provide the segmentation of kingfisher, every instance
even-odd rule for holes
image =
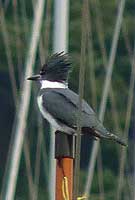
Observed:
[[[77,128],[78,109],[78,105],[79,95],[74,92],[68,88],[69,73],[71,70],[71,62],[68,55],[63,52],[59,52],[61,53],[56,53],[49,57],[46,62],[42,67],[39,74],[31,76],[27,79],[33,81],[40,82],[40,88],[39,93],[37,99],[38,106],[40,111],[42,115],[55,129],[55,130],[66,134],[75,135]],[[116,135],[107,130],[98,118],[96,114],[92,108],[88,104],[85,100],[82,100],[81,115],[81,131],[82,135],[86,134],[90,136],[91,138],[96,139],[98,138],[112,140],[126,147],[126,143]]]

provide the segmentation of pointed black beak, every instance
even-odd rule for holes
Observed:
[[[38,75],[34,75],[32,76],[27,78],[27,80],[31,80],[35,81],[40,80],[40,77],[42,76]]]

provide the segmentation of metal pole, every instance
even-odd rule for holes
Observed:
[[[55,0],[54,3],[54,23],[53,40],[53,51],[54,53],[63,51],[66,52],[67,52],[68,48],[68,32],[69,10],[69,0]],[[55,146],[55,137],[54,130],[51,136],[51,144],[50,148],[51,156],[50,161],[51,165],[50,180],[49,192],[50,196],[50,200],[54,200],[55,198],[55,176],[56,164],[54,152]]]
[[[53,52],[60,52],[62,51],[67,52],[68,48],[68,29],[69,13],[69,0],[55,0],[54,3],[54,30],[53,47]]]
[[[54,200],[55,198],[55,183],[56,169],[55,171],[56,167],[56,162],[54,154],[55,150],[55,130],[51,127],[50,133],[51,131],[50,142],[50,159],[49,166],[50,164],[49,169],[50,169],[49,180],[49,198],[50,200]]]
[[[13,142],[11,148],[11,153],[9,157],[8,163],[9,171],[8,169],[5,176],[6,178],[4,185],[3,184],[4,187],[2,191],[1,199],[6,200],[12,200],[14,199],[17,180],[21,155],[24,137],[25,130],[26,126],[26,123],[28,112],[29,103],[30,99],[31,83],[26,81],[26,78],[30,76],[32,74],[32,70],[35,60],[36,52],[39,39],[42,19],[43,15],[44,7],[45,0],[38,0],[36,4],[36,8],[35,10],[33,24],[32,29],[32,33],[29,48],[28,54],[26,60],[26,68],[24,82],[22,86],[22,94],[21,96],[19,108],[16,115],[16,120],[15,120],[13,132],[14,132],[14,137]]]

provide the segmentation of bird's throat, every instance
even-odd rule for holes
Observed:
[[[67,83],[55,82],[46,80],[42,80],[40,81],[41,85],[41,89],[46,88],[64,88],[62,89],[68,88],[68,84]]]

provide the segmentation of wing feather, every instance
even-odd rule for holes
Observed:
[[[78,106],[78,95],[69,89],[68,88],[66,89],[44,89],[43,88],[44,92],[42,90],[43,96],[43,105],[48,112],[55,118],[61,122],[73,128],[75,128],[77,124]],[[92,129],[97,131],[99,135],[105,134],[108,132],[97,118],[95,113],[91,107],[83,100],[82,105],[82,127],[88,127]]]

